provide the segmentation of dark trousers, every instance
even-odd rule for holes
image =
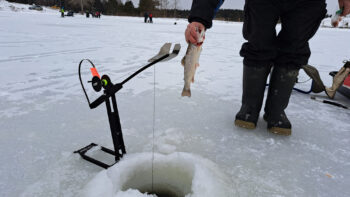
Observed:
[[[326,13],[326,5],[325,0],[246,0],[244,11],[245,16],[243,28],[243,35],[247,42],[243,44],[241,49],[240,54],[244,59],[244,64],[248,66],[261,66],[268,65],[295,66],[299,67],[306,64],[311,54],[308,42],[314,35]],[[281,30],[277,35],[276,26],[279,20],[281,23]]]

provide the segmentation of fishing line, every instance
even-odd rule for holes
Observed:
[[[154,65],[153,69],[154,67],[154,79],[153,86],[154,84],[153,89],[153,129],[152,146],[152,190],[151,190],[153,193],[154,189],[153,191],[154,179],[154,138],[155,134],[154,136],[155,130],[155,114],[156,106],[155,108],[156,98],[156,83],[155,85],[156,79],[156,68]]]

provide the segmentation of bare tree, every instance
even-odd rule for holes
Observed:
[[[84,11],[84,7],[90,9],[94,2],[94,0],[69,0],[68,2],[70,5],[78,7],[79,5],[81,8],[82,13]]]
[[[174,18],[178,18],[177,17],[176,13],[178,5],[178,0],[174,0]]]
[[[159,0],[160,5],[160,9],[163,10],[163,16],[165,16],[166,18],[167,14],[167,10],[169,6],[169,1],[167,0]]]
[[[161,3],[156,0],[140,0],[139,5],[140,10],[143,11],[150,11],[154,10],[155,6],[159,6],[160,4]]]

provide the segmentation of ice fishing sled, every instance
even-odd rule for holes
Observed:
[[[350,75],[348,75],[346,79],[345,79],[343,83],[339,88],[337,91],[343,95],[350,99]],[[334,72],[330,72],[330,74],[332,77],[337,76],[335,75],[339,72],[336,71],[332,71]]]
[[[96,108],[102,104],[102,103],[106,103],[107,112],[110,128],[114,149],[114,150],[101,146],[95,143],[92,143],[74,152],[80,155],[83,159],[88,161],[103,168],[109,168],[120,160],[126,152],[126,149],[124,143],[121,124],[115,95],[118,91],[122,89],[123,85],[127,82],[146,69],[157,63],[169,60],[177,56],[181,48],[180,44],[176,44],[170,54],[170,50],[172,45],[171,43],[165,43],[161,48],[158,54],[149,60],[149,64],[144,66],[131,75],[121,82],[114,84],[111,80],[108,75],[102,75],[102,78],[97,71],[96,67],[90,59],[84,59],[80,61],[78,69],[79,79],[84,93],[90,108],[92,109]],[[91,102],[89,98],[82,80],[81,73],[81,66],[84,61],[86,61],[91,65],[90,70],[92,75],[92,79],[87,83],[91,83],[93,90],[98,93],[103,89],[103,92],[98,98]],[[110,155],[114,156],[114,162],[111,166],[104,162],[96,159],[86,154],[89,150],[96,147],[100,148],[100,150]]]
[[[303,94],[318,93],[325,92],[328,98],[333,100],[326,100],[323,98],[316,95],[311,95],[311,99],[322,102],[328,104],[344,108],[349,110],[349,106],[333,101],[335,96],[336,92],[338,92],[350,99],[350,61],[345,60],[343,65],[339,71],[330,72],[330,74],[333,78],[333,82],[331,87],[326,87],[323,82],[319,74],[318,70],[314,67],[310,65],[306,65],[302,66],[302,70],[309,76],[312,81],[311,84],[311,88],[308,90],[304,90],[294,87],[293,90]],[[297,80],[295,84],[301,83],[305,83]],[[305,81],[306,82],[309,80]]]
[[[317,70],[314,66],[306,65],[302,67],[303,69],[312,80],[312,84],[310,92],[306,92],[298,91],[307,94],[312,92],[317,93],[325,92],[328,98],[330,99],[334,99],[335,97],[336,92],[338,92],[350,99],[350,61],[345,60],[343,65],[339,71],[334,71],[329,73],[333,78],[333,82],[331,86],[330,87],[326,87],[323,83]],[[312,94],[311,99],[322,102],[328,104],[340,107],[347,109],[349,109],[349,106],[330,100],[326,100],[318,96]]]
[[[329,73],[333,78],[333,82],[331,86],[330,87],[326,87],[320,77],[318,70],[314,67],[310,65],[306,65],[302,66],[302,68],[305,72],[312,80],[311,89],[308,91],[303,91],[295,88],[293,89],[297,91],[306,94],[308,94],[312,92],[314,93],[318,93],[325,92],[327,96],[331,99],[333,99],[335,95],[336,92],[339,92],[345,96],[349,98],[350,98],[350,61],[344,61],[344,64],[339,71],[334,71]]]

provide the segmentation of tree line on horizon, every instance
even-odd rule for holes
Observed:
[[[98,11],[105,15],[130,16],[143,16],[145,12],[152,13],[153,17],[183,18],[188,18],[190,11],[188,10],[182,10],[178,9],[178,0],[173,0],[171,4],[168,0],[140,0],[139,7],[135,7],[132,1],[128,0],[124,3],[120,0],[8,0],[9,2],[13,2],[27,4],[34,4],[44,6],[49,6],[64,7],[65,10],[71,10],[75,12],[94,12]],[[243,21],[244,17],[243,10],[225,9],[220,9],[216,15],[216,19],[228,21]]]

